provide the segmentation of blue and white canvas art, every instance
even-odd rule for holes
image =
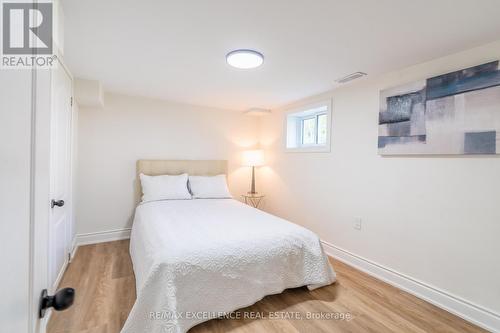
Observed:
[[[434,77],[406,85],[381,91],[380,98],[379,128],[378,147],[380,155],[431,154],[500,154],[500,75],[499,60],[481,65]]]

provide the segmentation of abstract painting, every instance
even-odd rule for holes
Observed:
[[[500,75],[499,60],[489,63],[461,70],[390,89],[381,91],[380,102],[378,147],[380,155],[430,154],[500,154]]]

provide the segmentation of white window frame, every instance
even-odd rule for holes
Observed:
[[[284,140],[284,147],[286,152],[331,152],[331,144],[332,104],[331,100],[325,100],[309,104],[296,108],[290,110],[285,113],[284,126],[285,139]],[[303,120],[315,118],[316,122],[315,139],[315,144],[303,144]],[[318,144],[318,117],[321,115],[327,115],[327,131],[325,144]]]

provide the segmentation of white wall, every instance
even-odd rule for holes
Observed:
[[[263,118],[261,126],[261,143],[267,150],[268,166],[261,168],[258,175],[266,190],[266,210],[312,229],[327,242],[430,285],[496,313],[500,314],[500,183],[500,157],[494,156],[380,157],[377,152],[379,93],[382,89],[479,64],[500,59],[500,41],[495,43],[418,65],[380,77],[368,78],[336,90],[295,103],[286,108],[331,97],[333,101],[332,153],[284,153],[284,109],[274,110],[271,116]],[[352,228],[355,216],[363,217],[362,231]]]
[[[32,97],[31,92],[32,82],[31,71],[25,70],[0,70],[0,176],[0,233],[2,237],[0,248],[0,262],[2,266],[0,277],[0,293],[2,300],[0,307],[0,332],[29,332],[31,309],[29,288],[30,284],[30,249],[31,189],[31,153]]]
[[[80,108],[78,123],[78,158],[77,209],[77,234],[82,234],[127,228],[131,226],[134,209],[134,183],[136,175],[136,161],[141,159],[229,159],[229,183],[232,194],[238,196],[248,190],[250,179],[250,169],[241,167],[240,154],[245,148],[253,146],[257,141],[257,119],[237,111],[223,110],[179,104],[156,100],[108,93],[104,99],[104,108]]]

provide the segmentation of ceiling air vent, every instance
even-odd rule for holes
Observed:
[[[359,78],[367,75],[366,73],[362,72],[355,72],[339,79],[335,80],[335,82],[342,84]]]
[[[254,108],[244,111],[244,114],[254,116],[264,116],[270,114],[271,114],[271,110],[267,109],[257,108]]]

